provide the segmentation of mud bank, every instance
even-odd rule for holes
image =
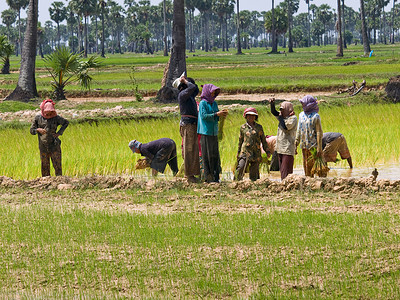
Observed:
[[[140,189],[161,192],[164,190],[194,188],[201,188],[211,190],[227,189],[245,191],[255,190],[276,193],[287,191],[323,191],[336,193],[343,192],[357,194],[376,192],[400,192],[400,180],[386,180],[388,179],[375,180],[373,176],[364,178],[310,178],[300,175],[291,174],[284,181],[278,181],[265,178],[254,182],[246,180],[239,182],[225,182],[213,184],[189,184],[184,178],[175,178],[169,179],[163,178],[146,180],[131,176],[103,176],[69,177],[65,176],[57,177],[43,177],[31,180],[15,180],[11,178],[3,176],[0,177],[0,187],[7,188],[39,189],[56,190],[91,189]]]

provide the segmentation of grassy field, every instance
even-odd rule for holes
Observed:
[[[137,154],[133,155],[127,146],[130,140],[135,139],[145,142],[164,137],[172,138],[177,143],[179,164],[182,160],[180,148],[179,119],[177,115],[164,118],[148,120],[144,119],[127,121],[104,121],[97,123],[72,123],[62,136],[63,164],[64,174],[70,176],[81,176],[89,174],[107,175],[112,174],[134,174],[138,176],[148,176],[148,170],[134,170],[135,161],[141,156]],[[322,104],[320,112],[324,132],[334,131],[343,133],[347,140],[355,167],[372,167],[378,164],[387,164],[399,161],[400,155],[400,106],[393,104],[378,104],[374,105],[364,104],[345,106]],[[20,124],[15,128],[0,128],[0,174],[12,177],[16,179],[31,179],[40,176],[40,163],[37,136],[30,135],[29,126]],[[241,111],[234,111],[228,116],[224,130],[224,139],[220,142],[222,168],[224,172],[230,172],[234,166],[237,149],[238,137],[240,125],[244,123]],[[268,107],[259,105],[257,107],[260,115],[259,122],[264,128],[265,134],[272,135],[276,134],[278,122],[270,113]],[[302,163],[300,155],[296,155],[295,166],[300,167]],[[337,163],[338,166],[348,166],[346,161]],[[296,105],[296,115],[300,113],[300,107]]]
[[[253,189],[245,193],[222,186],[214,187],[200,186],[196,189],[180,188],[160,191],[130,190],[99,190],[95,189],[71,191],[22,190],[17,188],[1,189],[0,208],[1,227],[0,270],[1,297],[8,298],[138,298],[197,298],[214,299],[218,298],[281,299],[294,298],[317,299],[396,299],[400,297],[399,246],[399,194],[341,194],[296,192],[275,194],[265,189]]]
[[[346,87],[355,79],[360,82],[365,78],[369,87],[374,87],[386,84],[389,78],[398,74],[400,53],[398,45],[381,45],[374,47],[374,56],[370,58],[364,58],[362,46],[356,46],[352,45],[346,50],[344,58],[336,58],[336,47],[332,46],[297,49],[295,53],[284,55],[269,55],[267,50],[260,48],[244,50],[245,55],[235,55],[234,48],[227,52],[206,52],[187,53],[187,65],[188,75],[194,78],[201,84],[211,82],[221,87],[224,92],[233,93],[282,92],[304,90],[329,90]],[[136,66],[135,76],[138,81],[139,89],[145,94],[153,95],[159,90],[164,68],[168,58],[159,53],[152,55],[143,55],[127,53],[122,55],[111,55],[103,60],[103,67],[95,73],[92,89],[100,89],[99,93],[106,93],[117,96],[131,93],[132,83],[129,76],[132,66]],[[43,60],[38,57],[36,73],[38,90],[44,95],[50,91],[50,78],[47,73]],[[18,77],[17,72],[10,75],[0,75],[0,89],[10,90],[15,87]],[[72,96],[80,93],[80,86],[72,85],[67,90]],[[19,67],[19,58],[13,57],[11,61],[11,67],[13,71],[17,71]]]

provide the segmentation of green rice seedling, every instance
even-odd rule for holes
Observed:
[[[179,166],[182,161],[180,148],[181,142],[179,131],[179,117],[175,115],[167,118],[155,119],[145,119],[126,121],[101,121],[97,123],[71,123],[62,137],[63,165],[64,174],[71,176],[80,176],[88,174],[131,174],[139,176],[149,176],[149,172],[145,170],[135,170],[134,165],[141,155],[132,153],[128,146],[129,140],[136,139],[145,143],[165,136],[171,138],[176,142]],[[400,107],[394,104],[360,105],[352,106],[332,107],[322,104],[320,110],[323,132],[341,132],[346,138],[355,167],[366,167],[378,164],[387,164],[399,162],[400,154],[400,132],[399,119]],[[40,176],[40,163],[37,136],[30,135],[28,125],[20,125],[16,128],[0,128],[0,174],[16,178],[34,178]],[[231,172],[236,160],[240,127],[245,121],[241,112],[232,110],[225,120],[224,131],[224,136],[220,143],[221,164],[224,172]],[[256,107],[259,113],[259,123],[263,126],[265,135],[275,135],[277,131],[277,121],[270,113],[266,105]],[[296,155],[295,160],[295,167],[302,167],[302,155]],[[347,167],[347,163],[342,161],[335,164],[339,167]],[[300,107],[296,106],[295,110],[297,115]],[[167,167],[167,176],[172,175]]]

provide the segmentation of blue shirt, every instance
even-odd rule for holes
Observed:
[[[204,135],[217,136],[218,134],[218,125],[219,117],[215,114],[219,111],[217,103],[215,101],[211,104],[209,103],[205,100],[201,100],[200,104],[199,105],[199,116],[198,120],[197,133],[200,134]]]

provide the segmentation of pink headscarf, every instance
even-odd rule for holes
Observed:
[[[201,95],[201,99],[206,101],[211,104],[215,101],[216,96],[212,96],[211,93],[214,91],[220,91],[220,88],[215,86],[216,85],[210,84],[206,84],[201,87],[203,87]]]
[[[57,114],[55,110],[55,103],[50,99],[46,99],[40,104],[41,114],[44,118],[46,118],[45,113],[45,111],[54,111],[55,115],[54,116],[58,115]]]

